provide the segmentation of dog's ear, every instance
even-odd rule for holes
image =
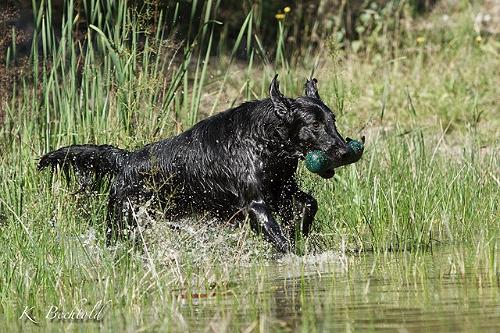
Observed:
[[[310,80],[307,79],[305,85],[305,95],[309,97],[318,98],[316,99],[321,99],[318,92],[317,85],[317,79],[315,78],[313,78]]]
[[[279,84],[277,79],[278,75],[277,73],[270,84],[270,97],[272,101],[275,111],[279,117],[283,117],[287,115],[290,111],[290,103],[288,99],[279,91]]]

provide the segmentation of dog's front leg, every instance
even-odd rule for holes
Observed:
[[[273,217],[269,208],[264,202],[263,200],[253,200],[248,206],[248,216],[253,230],[258,233],[262,233],[266,239],[274,245],[277,250],[284,253],[289,252],[289,245],[288,241],[284,235],[280,226]]]
[[[283,223],[289,234],[291,241],[293,242],[297,236],[296,234],[297,226],[303,236],[307,236],[310,232],[318,207],[316,199],[311,195],[300,190],[295,182],[289,182],[282,190],[278,206],[279,215],[281,216]]]
[[[308,236],[314,220],[318,207],[317,200],[311,195],[302,191],[298,190],[293,196],[295,202],[298,209],[298,217],[300,222],[302,234],[304,236]]]

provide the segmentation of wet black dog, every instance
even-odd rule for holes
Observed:
[[[67,171],[71,166],[84,184],[89,184],[105,176],[112,176],[108,205],[108,239],[115,238],[134,223],[132,218],[135,207],[149,200],[164,206],[167,214],[174,217],[195,212],[209,212],[220,218],[227,219],[239,215],[248,217],[253,230],[260,233],[280,251],[287,252],[290,248],[289,240],[273,216],[273,212],[281,217],[282,223],[289,236],[294,236],[297,226],[305,236],[309,233],[317,208],[317,202],[312,196],[300,190],[294,178],[299,159],[311,150],[321,150],[327,153],[332,162],[330,167],[319,175],[325,178],[333,177],[335,167],[347,164],[348,149],[346,142],[336,129],[334,113],[322,102],[318,93],[315,79],[306,81],[305,96],[294,99],[285,97],[280,91],[276,75],[270,86],[270,98],[249,102],[203,120],[188,130],[174,137],[150,144],[136,151],[131,152],[106,145],[75,145],[58,149],[43,156],[39,163],[39,169],[58,166]]]

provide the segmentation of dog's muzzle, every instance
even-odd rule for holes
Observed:
[[[333,167],[329,167],[323,171],[317,174],[320,176],[325,179],[329,179],[333,177],[335,175],[335,171]]]

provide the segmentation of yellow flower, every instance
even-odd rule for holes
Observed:
[[[292,9],[288,6],[283,9],[284,13],[289,13],[291,10]]]
[[[475,39],[477,43],[481,43],[482,42],[482,38],[479,34]]]
[[[423,44],[425,41],[426,40],[424,36],[419,36],[418,38],[417,36],[416,42],[419,44]]]
[[[275,17],[277,20],[281,20],[285,19],[285,14],[281,13],[277,13],[275,16]]]

